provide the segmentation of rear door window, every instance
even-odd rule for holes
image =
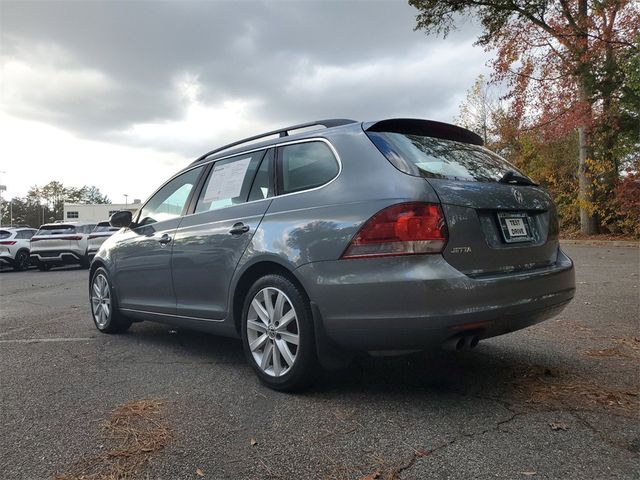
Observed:
[[[412,164],[417,168],[419,174],[425,177],[467,181],[496,182],[502,178],[508,171],[513,171],[522,175],[515,167],[498,155],[481,146],[452,140],[440,139],[422,135],[386,132],[366,132],[372,141],[394,166],[404,162]]]
[[[337,176],[339,169],[338,161],[326,143],[316,141],[288,145],[278,148],[278,193],[283,194],[290,193],[314,188],[327,183]]]
[[[247,202],[256,173],[265,154],[265,149],[260,151],[243,154],[215,162],[207,180],[201,192],[196,205],[195,213],[210,211]],[[259,183],[264,183],[266,190],[263,195],[262,191],[253,193],[256,199],[269,197],[268,160],[265,167],[267,171],[267,176],[262,175],[257,179]]]
[[[263,159],[253,181],[253,183],[249,195],[248,201],[254,201],[272,197],[274,193],[273,176],[273,164],[274,152],[272,148],[267,153]]]
[[[0,230],[0,239],[5,239],[10,237],[11,236],[11,232],[4,230]]]

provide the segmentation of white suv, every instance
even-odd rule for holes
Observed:
[[[0,229],[0,264],[6,264],[12,266],[14,270],[19,271],[26,270],[30,264],[30,240],[37,230],[29,227],[12,227]]]
[[[46,271],[55,266],[70,264],[79,264],[84,268],[88,268],[90,263],[88,253],[88,236],[95,227],[95,223],[79,223],[63,222],[42,225],[35,235],[31,239],[31,263],[37,266],[39,270]]]
[[[103,242],[109,237],[119,230],[119,228],[110,226],[109,222],[99,222],[90,234],[88,238],[88,246],[87,253],[90,261],[93,259]]]

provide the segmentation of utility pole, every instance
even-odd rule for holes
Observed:
[[[6,191],[6,185],[0,185],[0,227],[2,224],[2,219],[4,211],[3,206],[2,192]],[[6,173],[6,171],[0,171],[2,174]]]
[[[125,207],[128,207],[128,194],[124,194],[125,200]]]
[[[6,191],[6,186],[4,185],[0,185],[0,227],[2,224],[2,218],[4,213],[4,209],[2,196],[2,192]]]

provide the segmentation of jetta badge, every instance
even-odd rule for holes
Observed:
[[[519,204],[521,204],[525,201],[524,200],[522,193],[518,190],[514,188],[512,188],[512,192],[515,199]]]
[[[470,246],[467,246],[463,247],[455,247],[451,249],[451,254],[471,253],[472,251],[471,247]]]

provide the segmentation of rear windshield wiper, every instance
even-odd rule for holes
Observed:
[[[513,184],[522,185],[535,186],[539,185],[523,175],[522,175],[517,172],[512,170],[508,170],[498,181],[501,183]]]

